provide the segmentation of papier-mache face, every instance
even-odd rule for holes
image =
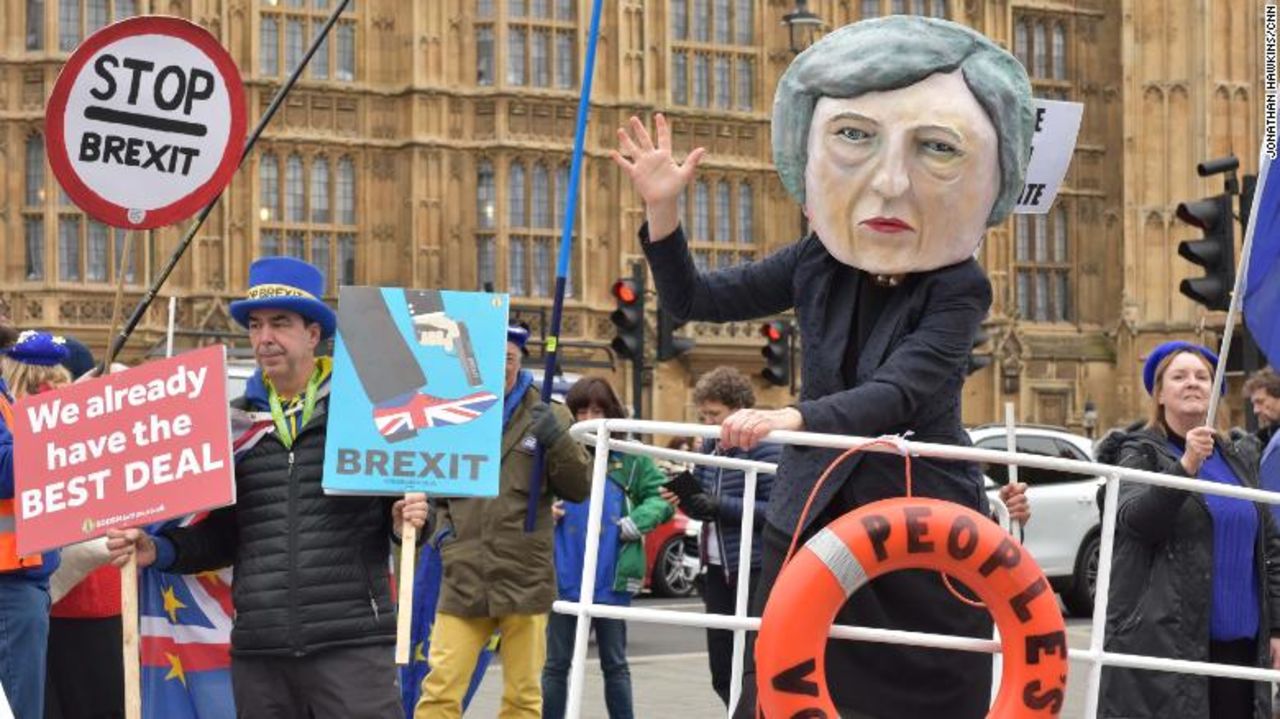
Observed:
[[[897,16],[857,23],[830,33],[799,56],[780,81],[774,109],[773,136],[775,163],[786,188],[802,203],[814,231],[835,259],[868,272],[893,275],[937,269],[973,256],[987,228],[1003,220],[1015,201],[1029,157],[1033,118],[1029,82],[1023,68],[1012,56],[981,35],[956,23],[924,18]]]
[[[972,255],[985,231],[987,219],[999,191],[998,142],[996,130],[958,73],[936,74],[904,89],[869,93],[850,99],[822,98],[817,102],[810,129],[806,175],[806,212],[812,226],[830,253],[843,263],[881,274],[898,274],[949,266]]]

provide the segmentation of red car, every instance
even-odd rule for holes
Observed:
[[[684,597],[696,593],[695,580],[701,569],[697,544],[701,523],[686,516],[678,510],[673,518],[656,528],[645,537],[646,563],[646,588],[656,595],[666,597]]]

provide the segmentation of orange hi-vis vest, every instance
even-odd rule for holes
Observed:
[[[11,499],[0,499],[0,573],[42,566],[41,554],[22,556],[17,554],[15,501]],[[14,419],[11,405],[4,395],[0,393],[0,415],[8,429],[14,427]]]

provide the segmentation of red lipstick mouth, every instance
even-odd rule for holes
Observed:
[[[903,221],[896,218],[878,217],[874,217],[859,223],[877,232],[886,233],[911,232],[915,231],[915,228]]]

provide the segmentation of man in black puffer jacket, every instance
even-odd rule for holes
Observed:
[[[232,317],[248,328],[259,369],[250,380],[244,396],[231,403],[235,432],[237,504],[212,512],[203,522],[149,536],[136,530],[111,532],[109,546],[118,564],[136,550],[140,567],[153,564],[164,571],[189,574],[235,565],[233,596],[235,620],[231,635],[232,679],[238,717],[403,718],[392,649],[396,625],[388,575],[390,547],[406,518],[419,527],[426,514],[425,496],[397,502],[380,497],[326,497],[322,487],[330,359],[315,357],[316,346],[335,331],[336,317],[320,299],[324,277],[312,266],[289,257],[259,259],[251,268],[248,299],[231,304]]]

